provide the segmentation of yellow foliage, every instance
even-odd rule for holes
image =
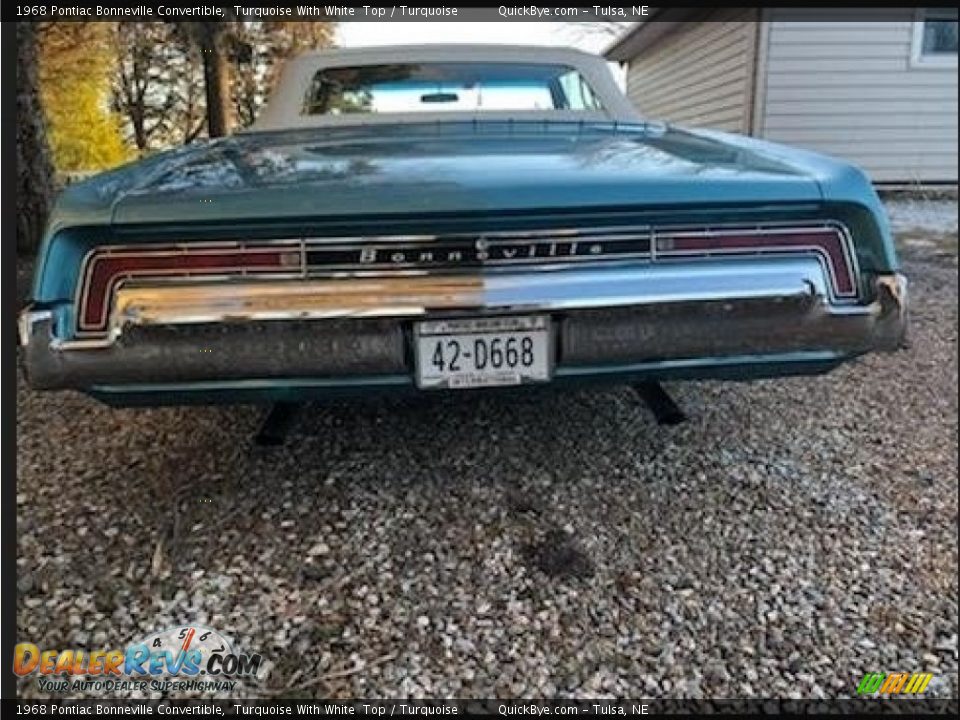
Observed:
[[[43,98],[47,109],[48,129],[48,138],[57,170],[61,172],[106,169],[124,163],[132,155],[122,140],[120,120],[103,107],[103,100],[97,88],[90,83],[79,83],[72,88],[65,89],[52,98]]]
[[[110,109],[111,78],[115,61],[111,54],[112,23],[49,23],[40,35],[40,74],[41,96],[48,124],[48,137],[57,171],[62,172],[106,169],[120,164],[131,158],[132,152],[123,139],[120,117]]]

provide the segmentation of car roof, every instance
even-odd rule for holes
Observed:
[[[419,44],[327,49],[302,53],[287,61],[267,105],[259,115],[251,130],[258,131],[317,126],[373,124],[384,122],[418,122],[439,120],[490,119],[497,117],[519,117],[540,119],[637,121],[639,116],[616,85],[605,60],[599,56],[568,47],[519,45],[467,44]],[[601,101],[605,111],[580,111],[556,110],[533,113],[456,112],[452,111],[434,112],[333,115],[303,113],[304,102],[309,88],[317,72],[322,69],[339,66],[392,64],[405,62],[503,62],[561,64],[577,69]]]
[[[466,43],[433,43],[429,44],[403,44],[380,46],[363,46],[314,50],[298,54],[293,60],[314,61],[319,60],[324,64],[336,65],[345,60],[353,61],[362,60],[362,64],[374,64],[414,59],[477,60],[499,60],[504,61],[527,60],[550,63],[587,58],[593,59],[599,57],[574,48],[564,46]]]

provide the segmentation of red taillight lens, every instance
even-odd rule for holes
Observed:
[[[705,231],[699,230],[665,230],[656,232],[656,257],[716,256],[810,252],[821,256],[829,272],[833,291],[837,298],[853,298],[857,296],[857,287],[852,250],[840,228],[825,227],[808,229],[768,228],[755,230],[729,229]]]
[[[278,244],[267,247],[196,248],[188,250],[176,248],[143,250],[137,249],[105,249],[96,251],[88,257],[84,271],[80,297],[78,326],[81,331],[103,331],[108,323],[111,298],[118,284],[127,280],[150,278],[174,277],[180,279],[201,275],[205,277],[256,274],[286,273],[298,269],[303,259],[299,244]]]

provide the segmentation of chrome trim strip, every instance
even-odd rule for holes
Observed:
[[[278,244],[296,244],[302,241],[317,245],[329,244],[356,247],[379,242],[388,244],[421,242],[428,243],[448,238],[454,239],[487,238],[527,240],[553,237],[563,240],[582,237],[584,233],[611,234],[631,233],[628,239],[635,239],[638,233],[656,230],[665,232],[714,233],[734,230],[745,233],[786,232],[802,232],[829,228],[847,229],[838,220],[788,220],[776,221],[702,224],[684,223],[656,225],[649,223],[634,225],[617,225],[582,228],[565,227],[545,229],[508,231],[503,230],[481,231],[462,231],[438,234],[395,234],[342,236],[308,236],[283,238],[218,240],[150,244],[131,243],[97,246],[88,251],[88,255],[98,252],[109,254],[118,251],[153,249],[147,252],[167,253],[200,248],[205,250],[221,248],[225,251],[241,249],[250,245],[265,247]]]
[[[312,319],[386,317],[417,317],[432,313],[500,313],[557,311],[665,303],[773,297],[820,298],[827,302],[828,284],[816,257],[797,255],[776,261],[754,258],[747,260],[717,259],[710,263],[698,261],[695,269],[679,259],[668,263],[566,268],[562,271],[488,274],[381,274],[375,276],[304,280],[297,275],[285,281],[248,279],[242,282],[208,282],[197,277],[187,281],[158,283],[123,282],[118,289],[106,336],[53,341],[59,349],[107,347],[115,342],[127,325],[180,324],[287,319]],[[866,305],[829,307],[851,313],[868,313]]]
[[[253,252],[287,246],[296,247],[301,254],[301,265],[304,276],[323,276],[328,272],[363,270],[364,266],[358,263],[336,266],[311,271],[307,254],[314,246],[327,250],[389,249],[401,243],[421,243],[428,248],[434,243],[446,240],[494,238],[506,243],[521,244],[540,238],[555,238],[563,243],[575,238],[580,242],[615,242],[641,239],[649,235],[649,225],[632,226],[627,225],[584,229],[570,228],[523,231],[462,232],[431,235],[400,235],[309,237],[262,240],[237,240],[176,243],[160,245],[132,244],[96,246],[87,251],[81,262],[79,278],[75,300],[78,336],[102,335],[102,330],[82,329],[83,317],[81,311],[86,305],[89,295],[89,282],[98,259],[130,253],[142,257],[164,257],[187,254],[198,249],[208,254],[229,254],[239,252]],[[190,269],[150,270],[151,275],[171,274],[184,277],[191,275]],[[399,265],[381,266],[380,270],[417,269],[423,267],[415,263]],[[264,268],[243,266],[234,268],[244,275],[251,271],[274,271],[274,267]],[[569,256],[560,256],[555,259],[539,257],[536,261],[561,263],[576,260]],[[648,253],[619,255],[620,258],[635,257],[647,257]],[[489,266],[513,264],[508,260],[497,260]],[[533,264],[527,259],[521,259],[515,264]],[[463,267],[460,272],[475,271],[475,267]],[[116,284],[111,284],[108,295],[116,291]],[[99,323],[103,324],[107,319],[102,312]],[[583,256],[584,260],[597,260],[592,256]],[[271,272],[271,278],[280,275]]]
[[[854,302],[858,296],[856,280],[850,277],[853,292],[841,294],[836,291],[836,276],[828,254],[818,246],[797,246],[789,249],[774,249],[764,250],[738,249],[707,251],[672,251],[661,255],[658,262],[662,264],[672,261],[695,262],[709,262],[721,258],[762,256],[767,257],[775,256],[794,257],[809,255],[817,259],[826,275],[831,279],[827,287],[830,300],[838,304]]]
[[[764,223],[731,223],[708,225],[619,225],[597,228],[564,228],[517,231],[465,232],[436,235],[379,235],[348,237],[308,237],[259,240],[205,241],[155,246],[140,244],[100,246],[89,249],[81,263],[81,273],[74,304],[78,327],[75,337],[108,339],[103,330],[80,330],[81,310],[86,306],[93,267],[97,259],[135,251],[137,256],[156,257],[185,254],[192,250],[224,254],[272,249],[286,245],[301,254],[299,269],[292,273],[273,266],[260,268],[238,267],[239,277],[247,277],[251,269],[277,281],[293,278],[357,278],[387,276],[477,274],[477,267],[436,266],[431,268],[415,263],[366,268],[358,264],[311,269],[307,261],[311,248],[354,250],[365,248],[389,249],[400,243],[422,243],[426,249],[440,240],[492,238],[502,243],[519,244],[553,237],[559,242],[611,242],[649,240],[649,252],[602,256],[585,255],[498,260],[482,267],[487,274],[519,267],[532,270],[562,270],[566,266],[645,260],[659,263],[675,260],[714,260],[724,256],[816,256],[830,280],[826,293],[831,302],[839,304],[856,302],[859,296],[859,269],[851,235],[842,223],[825,219],[805,224],[788,221]],[[837,294],[835,269],[829,255],[819,246],[784,248],[763,248],[721,251],[662,251],[657,246],[660,237],[715,237],[733,233],[746,235],[789,234],[826,230],[837,232],[849,274],[853,293]],[[188,269],[152,270],[151,282],[163,282],[166,274],[178,282],[196,278],[204,281],[235,281],[237,275],[191,273]],[[135,273],[127,273],[111,281],[107,296],[114,297],[125,284],[135,279]],[[104,303],[105,315],[113,303]],[[102,323],[110,321],[104,316]]]
[[[89,284],[97,262],[101,259],[125,255],[132,250],[136,250],[135,257],[166,257],[178,255],[187,255],[192,251],[202,250],[204,254],[232,254],[238,252],[261,251],[265,249],[261,244],[245,243],[238,241],[229,241],[224,243],[205,242],[201,243],[183,243],[168,247],[160,247],[148,245],[119,245],[97,246],[87,251],[82,259],[74,304],[77,320],[78,334],[98,334],[103,332],[98,330],[88,331],[79,330],[82,320],[81,311],[85,308],[89,293]],[[302,247],[302,241],[287,239],[270,241],[270,249],[286,246],[292,249]],[[153,270],[154,274],[169,274],[183,276],[198,274],[187,267],[171,270]],[[238,266],[235,270],[240,270],[244,274],[249,271],[268,272],[276,268],[272,266]],[[107,296],[115,292],[117,280],[114,276],[108,289]],[[100,324],[106,321],[105,313],[101,311]]]
[[[784,227],[760,225],[752,228],[746,226],[742,229],[727,228],[731,231],[744,235],[786,234],[829,229],[836,231],[840,239],[840,247],[847,265],[852,292],[848,294],[836,294],[835,299],[840,301],[858,298],[860,293],[858,279],[860,275],[858,260],[853,249],[853,241],[849,229],[842,223],[835,221],[824,221],[820,227],[810,227],[788,226]],[[815,252],[824,256],[824,267],[831,274],[831,292],[836,286],[836,275],[830,257],[821,246],[798,246],[790,248],[735,249],[711,251],[673,251],[669,253],[678,256],[700,256],[746,254],[790,254],[794,251],[804,251]],[[676,230],[666,226],[658,228],[665,235],[675,237],[714,237],[724,234],[710,227],[687,230]],[[653,253],[657,251],[653,240],[651,245]]]

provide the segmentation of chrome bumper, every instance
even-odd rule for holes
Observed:
[[[413,320],[425,317],[510,313],[550,313],[557,331],[557,369],[578,373],[583,368],[686,359],[715,359],[771,356],[818,351],[842,359],[874,350],[894,350],[902,344],[906,325],[906,282],[901,275],[876,276],[869,304],[837,304],[830,301],[821,265],[813,258],[771,262],[741,262],[734,273],[725,263],[702,264],[691,274],[689,266],[631,267],[567,271],[435,276],[412,275],[265,283],[261,282],[185,285],[122,286],[116,294],[108,337],[61,340],[55,336],[52,312],[28,310],[21,315],[20,330],[27,376],[34,387],[47,389],[261,379],[329,378],[413,374],[409,336]]]

